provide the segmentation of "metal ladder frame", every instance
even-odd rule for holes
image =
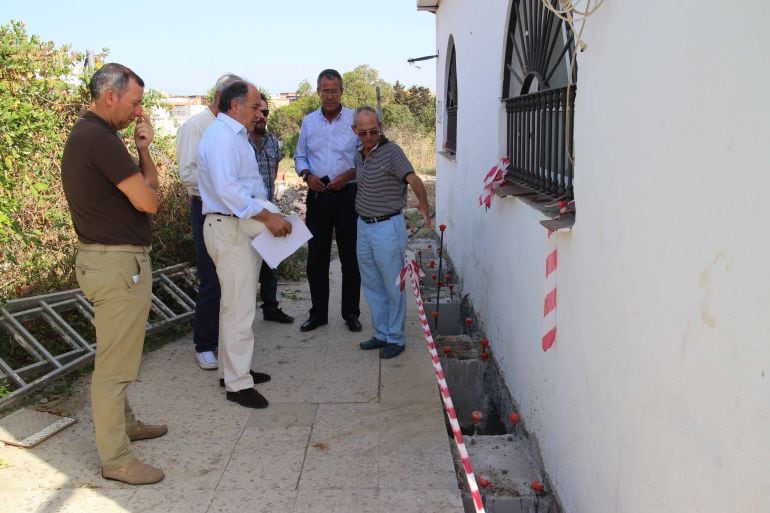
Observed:
[[[0,356],[0,384],[8,382],[18,388],[0,399],[0,411],[24,397],[54,380],[90,362],[95,354],[96,342],[89,342],[59,314],[73,308],[93,326],[94,322],[93,307],[79,289],[67,291],[13,300],[0,307],[0,328],[10,334],[11,344],[16,343],[33,362],[14,368]],[[170,324],[187,321],[194,316],[195,302],[178,284],[183,284],[197,292],[197,277],[196,268],[184,263],[153,271],[153,290],[150,309],[158,319],[148,323],[146,333],[152,333]],[[24,327],[21,322],[31,319],[43,321],[60,336],[69,347],[67,351],[54,355]],[[156,292],[163,291],[181,313],[177,313],[159,297]]]

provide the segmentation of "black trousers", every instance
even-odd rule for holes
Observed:
[[[262,309],[266,312],[274,311],[278,309],[277,291],[278,277],[277,269],[272,269],[263,261],[261,265],[259,278],[260,288],[260,298],[262,302]]]
[[[353,183],[336,192],[322,192],[308,191],[307,202],[306,225],[313,235],[308,244],[308,257],[306,270],[310,288],[312,305],[309,313],[312,318],[328,320],[329,284],[329,276],[332,233],[335,235],[340,258],[342,275],[341,314],[343,319],[357,319],[360,314],[360,277],[356,253],[357,215],[355,211],[355,201],[357,186]]]

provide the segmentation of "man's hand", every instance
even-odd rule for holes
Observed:
[[[309,174],[306,182],[310,190],[317,192],[323,192],[326,186],[321,180],[320,178],[312,174]]]
[[[349,181],[355,178],[356,174],[356,170],[353,168],[339,175],[326,185],[327,189],[334,190],[340,190],[346,186]]]
[[[262,220],[262,221],[273,236],[280,237],[284,237],[288,235],[292,232],[292,225],[280,214],[270,212],[266,220]]]
[[[424,228],[432,229],[432,222],[427,203],[426,205],[420,204],[418,207],[422,214],[424,222]]]
[[[145,150],[150,146],[153,139],[154,133],[152,127],[146,117],[141,116],[136,119],[135,134],[135,143],[138,151]]]
[[[327,189],[334,190],[340,190],[345,187],[349,179],[344,172],[343,174],[339,175],[326,185]]]

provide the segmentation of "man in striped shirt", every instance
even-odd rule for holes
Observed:
[[[356,211],[359,216],[357,224],[357,255],[363,291],[370,306],[374,336],[360,344],[362,350],[381,349],[380,358],[392,358],[404,351],[406,339],[404,334],[406,310],[405,292],[400,290],[397,280],[404,265],[404,252],[407,241],[406,223],[402,213],[407,197],[407,184],[411,187],[419,202],[418,207],[423,216],[427,228],[431,228],[431,222],[427,194],[422,180],[417,176],[402,149],[382,135],[380,119],[373,108],[364,106],[357,109],[354,114],[352,128],[364,147],[356,154],[355,161],[358,192],[356,199]]]

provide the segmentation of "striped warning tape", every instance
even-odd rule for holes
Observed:
[[[556,274],[558,263],[558,249],[553,231],[549,231],[548,236],[549,250],[546,259],[544,315],[543,313],[544,333],[542,340],[542,347],[543,351],[547,351],[552,347],[556,340],[557,326],[556,320],[557,290]]]
[[[444,406],[448,416],[453,435],[461,460],[473,501],[476,513],[484,513],[485,511],[481,496],[460,428],[455,409],[453,405],[443,370],[441,366],[429,325],[421,295],[418,282],[423,273],[414,256],[413,252],[405,251],[405,266],[400,273],[399,282],[400,289],[403,291],[405,287],[406,274],[409,274],[424,334],[432,361]]]
[[[542,347],[543,351],[547,351],[555,344],[557,333],[557,284],[558,250],[557,242],[554,230],[548,230],[548,250],[545,265],[545,296],[544,303]],[[559,201],[559,214],[562,215],[568,213],[568,202],[564,201]]]

